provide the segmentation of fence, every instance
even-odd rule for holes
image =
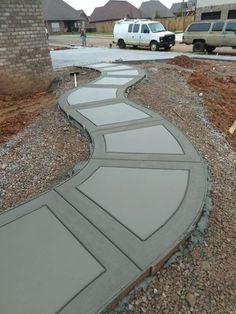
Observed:
[[[177,17],[165,18],[158,18],[157,20],[164,25],[167,30],[175,32],[175,31],[180,32],[184,31],[188,25],[192,23],[194,20],[194,16],[190,15],[192,16]]]
[[[105,22],[102,22],[96,23],[96,32],[101,33],[112,33],[113,31],[114,26],[115,22],[116,21],[109,21]]]
[[[155,19],[160,22],[164,25],[167,30],[175,32],[175,31],[180,32],[184,31],[188,25],[192,23],[194,20],[194,16],[183,16],[185,17],[161,18]],[[108,21],[104,22],[100,22],[96,23],[96,32],[101,33],[112,33],[115,22],[116,21]]]

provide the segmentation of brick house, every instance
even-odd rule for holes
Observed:
[[[177,16],[182,16],[182,10],[185,16],[188,8],[188,6],[187,2],[175,2],[177,3],[173,3],[170,9],[170,10],[174,16],[179,17]]]
[[[195,13],[195,9],[196,1],[198,0],[187,0],[189,1],[179,2],[173,3],[170,10],[174,16],[179,17],[183,15],[186,16],[190,15],[194,15]]]
[[[81,29],[86,28],[88,24],[88,18],[83,10],[76,10],[62,0],[41,0],[42,4],[43,17],[45,22],[45,26],[47,27],[49,34],[61,33],[70,32],[76,31],[77,32]]]
[[[204,20],[210,20],[215,19],[213,20],[222,19],[222,20],[229,19],[236,19],[236,1],[234,0],[198,0],[197,3],[196,15],[196,19],[197,21]]]
[[[53,72],[52,65],[45,33],[40,0],[0,0],[0,7],[1,17],[0,46],[0,90],[2,95],[26,95],[47,90],[54,76]]]
[[[114,23],[119,20],[125,18],[137,19],[147,17],[143,15],[141,11],[127,1],[114,0],[110,0],[102,7],[96,7],[93,12],[89,19],[91,24],[92,23],[96,25],[96,31],[99,32],[111,32],[113,31]]]

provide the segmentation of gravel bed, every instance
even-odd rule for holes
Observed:
[[[74,79],[70,72],[79,72],[78,79],[78,84],[85,84],[99,76],[97,71],[75,68],[66,68],[57,72],[57,77],[54,81],[51,93],[52,102],[48,106],[48,95],[45,95],[45,99],[40,98],[40,101],[46,103],[46,107],[43,107],[33,118],[30,124],[8,141],[0,145],[0,212],[9,209],[38,195],[39,194],[49,190],[54,186],[67,178],[77,163],[89,159],[90,150],[90,142],[86,135],[81,133],[79,129],[71,126],[67,118],[58,107],[56,103],[59,96],[69,89],[74,87]]]
[[[210,213],[208,227],[203,235],[195,238],[194,242],[198,242],[190,252],[184,249],[180,251],[155,275],[134,290],[112,313],[160,313],[164,314],[177,313],[215,314],[236,313],[236,237],[235,233],[236,221],[235,209],[236,199],[236,154],[227,141],[225,135],[217,130],[208,120],[206,107],[203,106],[204,99],[188,85],[187,81],[181,72],[186,71],[191,73],[191,69],[185,69],[172,65],[153,63],[139,65],[147,71],[147,79],[135,87],[129,94],[130,99],[153,110],[156,110],[185,133],[201,154],[208,165],[208,169],[211,180],[211,188],[210,193],[213,205]],[[191,246],[192,237],[187,244]]]

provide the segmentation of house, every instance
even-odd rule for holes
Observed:
[[[173,3],[170,10],[173,15],[177,17],[180,16],[182,16],[182,14],[187,15],[188,7],[188,3],[186,2],[179,2],[177,3]]]
[[[141,4],[140,10],[143,14],[152,19],[159,18],[173,17],[174,16],[172,12],[158,0],[149,0],[151,1],[146,1]]]
[[[82,28],[86,27],[88,23],[88,19],[86,15],[83,10],[76,10],[62,0],[41,0],[42,6],[43,16],[47,30],[48,30],[49,34],[58,33],[62,33],[69,32],[78,31]]]
[[[141,12],[141,11],[127,1],[115,0],[110,0],[102,7],[96,7],[93,12],[89,19],[90,23],[95,23],[96,25],[96,31],[99,32],[112,32],[115,22],[121,19],[126,18],[137,19],[146,17]]]
[[[197,2],[196,15],[196,21],[205,20],[210,20],[215,19],[213,20],[223,19],[221,20],[230,19],[236,19],[236,1],[234,0],[198,0]]]

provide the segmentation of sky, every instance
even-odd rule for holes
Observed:
[[[103,6],[109,1],[107,0],[63,0],[67,3],[76,9],[83,9],[87,16],[91,15],[95,7]],[[176,2],[180,2],[180,0],[160,0],[166,7],[170,8],[172,4]],[[128,2],[132,4],[136,7],[139,8],[143,2],[148,0],[127,0]]]

